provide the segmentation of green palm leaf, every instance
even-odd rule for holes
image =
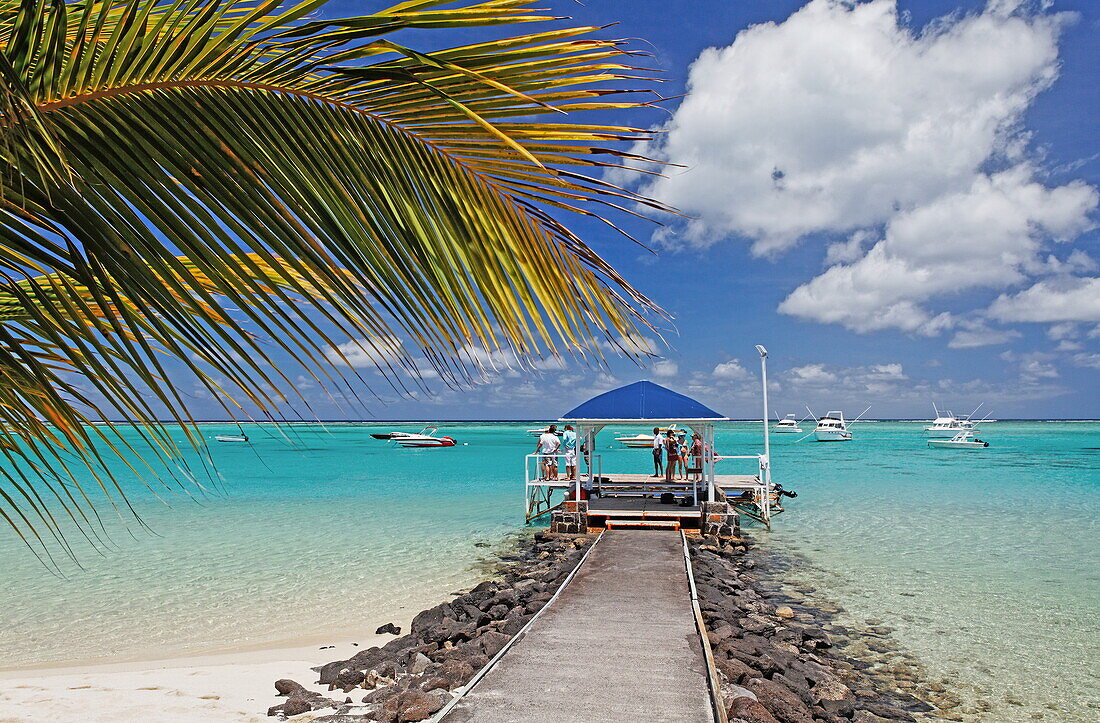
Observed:
[[[324,0],[294,3],[203,0],[0,0],[0,336],[0,451],[10,459],[0,483],[0,515],[31,543],[65,542],[70,525],[94,541],[98,526],[93,496],[76,482],[71,464],[92,469],[102,498],[124,511],[126,503],[101,454],[139,458],[111,429],[89,425],[110,417],[138,430],[154,452],[136,464],[168,487],[179,482],[172,469],[179,456],[158,416],[183,424],[199,447],[185,400],[167,379],[183,367],[232,413],[245,399],[271,415],[290,397],[304,401],[267,351],[277,348],[333,389],[346,371],[332,365],[333,341],[351,338],[386,352],[381,372],[400,390],[422,355],[456,384],[473,374],[467,348],[507,349],[521,359],[566,353],[598,355],[598,338],[629,339],[656,309],[567,227],[564,218],[573,213],[604,219],[601,209],[662,208],[588,174],[629,155],[609,144],[646,138],[643,130],[567,122],[571,112],[639,107],[632,84],[641,74],[620,41],[593,39],[594,28],[555,29],[425,53],[391,39],[401,30],[504,26],[551,20],[520,0],[407,2],[370,15],[334,20],[310,20]]]

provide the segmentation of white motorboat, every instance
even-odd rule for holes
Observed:
[[[788,414],[785,418],[778,421],[776,425],[772,429],[772,433],[802,433],[799,423],[794,414]]]
[[[940,438],[949,439],[954,437],[960,432],[965,431],[978,432],[977,423],[972,418],[977,409],[966,417],[958,417],[948,410],[941,412],[934,402],[933,404],[936,416],[931,425],[924,430],[928,438]]]
[[[843,415],[843,411],[829,411],[826,415],[818,419],[814,434],[816,441],[848,441],[852,440],[852,433],[848,428]]]
[[[533,429],[529,429],[525,432],[530,435],[535,437],[539,437],[543,434],[549,432],[549,425],[543,428]],[[554,432],[558,437],[562,436],[563,429],[559,429]]]
[[[456,445],[456,441],[449,436],[437,437],[433,434],[439,430],[435,427],[428,427],[418,434],[402,434],[392,437],[392,441],[403,447],[411,448],[452,447]]]
[[[971,450],[983,449],[989,447],[989,443],[976,438],[972,440],[973,434],[970,430],[962,430],[950,439],[930,439],[927,443],[930,448],[964,449]]]
[[[633,435],[616,437],[615,441],[620,443],[629,448],[652,448],[654,438],[654,434],[639,434]],[[660,430],[662,434],[666,434],[676,431],[677,425],[674,424]]]
[[[223,434],[219,435],[215,435],[215,440],[219,442],[244,443],[249,442],[249,437],[244,434],[234,435],[236,434]]]

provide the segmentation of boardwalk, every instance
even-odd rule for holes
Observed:
[[[693,618],[680,535],[669,531],[620,531],[607,532],[570,585],[446,719],[446,723],[524,723],[590,721],[712,721],[704,658]]]

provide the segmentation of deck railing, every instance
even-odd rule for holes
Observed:
[[[572,479],[565,477],[565,453],[550,454],[532,453],[525,456],[525,516],[528,522],[549,512],[554,507],[551,498],[554,489],[567,490],[570,486],[574,487],[574,499],[581,499],[581,486],[592,487],[594,478],[602,477],[602,456],[597,454],[584,454],[577,452],[577,476]],[[558,464],[558,479],[543,478],[543,461],[552,457]],[[582,462],[586,471],[581,471]]]

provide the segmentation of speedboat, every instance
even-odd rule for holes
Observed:
[[[371,433],[370,436],[375,439],[382,440],[390,440],[396,437],[405,435],[410,433],[395,431],[390,431],[392,432],[375,433]]]
[[[215,435],[215,440],[219,442],[226,442],[245,443],[249,442],[249,437],[244,434],[222,434],[220,435]]]
[[[820,418],[814,431],[814,436],[817,441],[852,441],[852,433],[848,429],[842,411],[829,411],[826,415]]]
[[[620,443],[629,448],[651,448],[655,438],[653,434],[639,434],[633,435],[616,437],[615,441]],[[659,430],[663,434],[667,434],[670,432],[675,432],[677,428],[677,424],[673,424]]]
[[[789,414],[783,419],[778,421],[772,431],[775,433],[801,433],[802,431],[794,414]]]
[[[434,432],[438,431],[438,428],[433,427],[429,427],[424,429],[422,433],[418,434],[403,434],[391,438],[398,444],[403,447],[417,448],[438,447],[451,447],[456,445],[456,441],[452,438],[448,436],[438,437],[433,436]]]
[[[962,430],[950,439],[930,439],[927,443],[930,448],[966,449],[970,450],[983,449],[989,447],[989,443],[978,439],[971,439],[973,433],[968,430]]]

